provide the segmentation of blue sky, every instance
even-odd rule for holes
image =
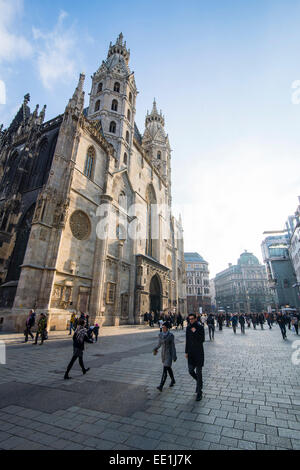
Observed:
[[[212,276],[236,260],[245,248],[261,258],[260,246],[263,231],[282,228],[288,215],[295,211],[298,201],[300,177],[300,104],[293,104],[293,83],[300,78],[300,1],[281,0],[239,1],[222,0],[200,1],[114,1],[90,0],[83,5],[81,1],[0,0],[0,80],[6,84],[6,104],[0,104],[0,121],[7,125],[19,107],[25,93],[31,93],[31,106],[47,104],[47,119],[63,112],[81,71],[86,73],[86,104],[91,83],[90,76],[106,57],[108,45],[122,31],[131,51],[130,68],[134,70],[138,91],[136,122],[143,132],[145,112],[152,106],[153,96],[166,116],[166,127],[172,147],[172,186],[174,210],[183,214],[186,251],[197,251],[209,262]]]

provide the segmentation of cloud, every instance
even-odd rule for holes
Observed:
[[[46,33],[37,28],[33,28],[33,37],[37,44],[37,62],[40,77],[45,88],[52,89],[60,82],[66,83],[75,77],[77,72],[74,58],[76,51],[76,39],[77,35],[73,32],[73,27],[67,28],[65,25],[65,19],[69,16],[65,11],[61,11],[53,31]]]
[[[33,50],[31,45],[25,37],[14,32],[18,30],[18,21],[22,14],[23,10],[23,0],[0,0],[0,63],[5,61],[12,62],[21,58],[26,58],[32,55]]]

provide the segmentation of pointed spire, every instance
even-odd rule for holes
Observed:
[[[85,75],[84,73],[80,73],[79,80],[76,88],[71,99],[70,99],[67,107],[72,108],[77,111],[78,117],[80,113],[82,113],[84,105],[84,96],[85,94],[83,90],[84,83],[85,79]]]
[[[160,123],[163,127],[165,123],[164,119],[164,116],[162,115],[162,111],[158,112],[156,101],[156,99],[154,98],[152,110],[150,114],[147,112],[145,126],[146,126],[146,128],[149,123],[154,121]]]
[[[156,105],[156,101],[154,97],[152,112],[150,113],[153,114],[158,114],[157,106]]]
[[[108,54],[107,58],[111,57],[112,55],[117,54],[121,57],[123,57],[126,63],[126,65],[128,65],[130,56],[130,50],[126,48],[128,47],[126,45],[126,41],[123,42],[124,37],[122,33],[123,32],[121,32],[118,37],[115,44],[112,44],[112,42],[110,42]]]

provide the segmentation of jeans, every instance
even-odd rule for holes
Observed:
[[[208,325],[209,334],[209,338],[212,339],[214,339],[214,333],[215,329],[214,326],[210,325]]]
[[[283,323],[283,325],[279,325],[280,327],[283,338],[284,340],[286,337],[286,327]]]
[[[241,324],[240,327],[241,325],[241,332],[244,333],[245,333],[245,324]]]
[[[25,332],[25,342],[28,342],[28,335],[30,335],[33,340],[34,338],[34,336],[31,331],[31,327],[26,327]]]
[[[189,373],[197,382],[197,386],[196,393],[200,393],[201,392],[203,387],[202,372],[202,367],[200,366],[195,366],[194,364],[188,363],[188,367]],[[196,369],[196,373],[195,371]]]

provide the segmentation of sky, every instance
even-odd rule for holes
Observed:
[[[264,231],[282,229],[288,216],[296,211],[300,189],[300,0],[189,0],[115,1],[91,0],[84,3],[78,0],[54,0],[43,2],[39,0],[0,0],[0,122],[7,126],[18,110],[26,93],[31,95],[30,107],[47,104],[46,120],[62,113],[77,83],[80,71],[86,73],[86,107],[91,85],[91,76],[106,57],[110,41],[115,41],[121,30],[131,51],[130,68],[134,71],[138,90],[136,122],[142,133],[147,109],[151,110],[154,96],[164,114],[172,150],[172,190],[174,214],[182,213],[185,251],[199,252],[209,264],[211,277],[236,261],[244,250],[252,252],[262,261],[260,246]]]

